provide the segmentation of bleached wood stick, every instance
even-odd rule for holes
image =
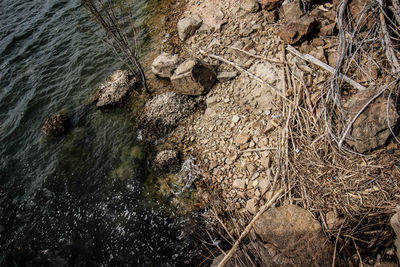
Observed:
[[[335,74],[335,69],[327,64],[308,54],[303,54],[292,46],[288,45],[286,49],[290,52],[299,57],[320,67],[333,74]],[[345,81],[355,88],[361,91],[367,89],[367,88],[361,85],[347,76],[343,74],[339,73],[339,78],[343,79]]]
[[[254,224],[257,220],[266,210],[270,208],[282,193],[285,190],[281,189],[272,197],[272,198],[266,205],[265,204],[251,221],[246,228],[242,233],[239,238],[231,249],[228,254],[226,254],[222,261],[218,264],[218,267],[224,267],[225,265],[230,259],[233,255],[237,249],[241,241],[245,238],[252,228]]]

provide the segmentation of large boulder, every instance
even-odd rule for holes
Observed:
[[[152,71],[155,75],[160,77],[162,78],[166,78],[170,79],[173,74],[179,63],[179,59],[177,55],[172,55],[167,53],[163,53],[157,57],[153,62],[151,67]]]
[[[113,72],[99,88],[96,93],[94,97],[94,101],[97,107],[101,108],[105,108],[117,106],[122,104],[137,83],[136,77],[132,75],[129,71],[125,70],[117,70]]]
[[[158,95],[146,103],[141,113],[137,119],[137,125],[142,134],[143,139],[146,141],[153,141],[161,138],[165,136],[175,129],[183,119],[191,114],[196,109],[196,102],[190,97],[173,92],[169,92]]]
[[[177,24],[178,35],[181,40],[184,41],[190,37],[195,33],[197,29],[199,29],[202,23],[203,23],[202,19],[198,16],[193,16],[195,17],[190,17],[181,19]]]
[[[49,136],[58,137],[66,133],[69,127],[69,120],[68,116],[64,115],[57,114],[57,115],[50,118],[46,120],[42,127],[42,131],[45,135]]]
[[[276,208],[272,208],[261,215],[254,225],[253,235],[257,236],[258,240],[260,254],[262,255],[264,266],[328,266],[332,265],[334,247],[326,238],[323,233],[320,223],[306,210],[294,205],[289,205]]]
[[[179,170],[180,169],[180,165],[179,154],[176,150],[165,150],[160,152],[156,155],[156,157],[154,163],[157,168],[163,171],[168,172],[174,172]]]
[[[316,25],[316,21],[314,17],[306,15],[299,19],[284,25],[280,28],[278,33],[279,35],[285,43],[291,44],[295,44],[300,41],[302,41],[310,35],[314,29]]]
[[[381,96],[368,105],[368,107],[358,116],[346,138],[346,142],[358,152],[361,153],[367,152],[384,145],[390,136],[391,132],[388,125],[393,129],[399,121],[399,115],[397,112],[394,100]],[[370,99],[376,95],[378,88],[376,89],[361,91],[353,96],[344,104],[344,108],[348,111],[347,117],[349,123],[353,118],[359,112]]]
[[[206,94],[211,88],[216,80],[216,73],[211,65],[200,59],[189,59],[179,65],[171,79],[172,84],[177,92],[187,95],[192,95],[197,96]]]

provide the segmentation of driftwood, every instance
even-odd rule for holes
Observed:
[[[332,67],[327,64],[308,54],[303,54],[290,45],[288,45],[286,49],[290,52],[299,57],[324,69],[329,72],[333,74],[335,74],[336,69]],[[348,83],[355,88],[361,91],[367,89],[367,88],[361,85],[347,76],[343,74],[339,74],[339,77]]]
[[[270,208],[283,192],[283,189],[280,189],[272,198],[267,204],[265,204],[251,221],[244,231],[242,233],[239,238],[231,249],[228,254],[226,254],[222,261],[218,264],[218,267],[223,267],[228,262],[235,252],[239,246],[240,242],[245,238],[252,228],[254,224],[257,220],[266,210]]]

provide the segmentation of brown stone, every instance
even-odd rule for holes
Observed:
[[[265,14],[266,20],[267,22],[272,24],[275,23],[279,20],[279,14],[277,10],[274,10],[270,11]]]
[[[370,151],[384,145],[392,133],[388,127],[388,119],[390,123],[390,127],[394,128],[397,124],[399,119],[394,100],[381,96],[376,99],[371,103],[368,106],[358,117],[353,124],[346,138],[347,143],[360,153]],[[344,107],[348,112],[347,119],[350,122],[354,117],[364,106],[381,88],[377,88],[360,92],[351,97],[345,104]],[[387,100],[389,102],[388,117],[387,114]]]
[[[258,204],[258,200],[255,198],[253,198],[249,200],[246,203],[246,207],[245,207],[248,212],[254,215],[255,214],[257,213],[259,209]]]
[[[261,4],[263,8],[269,11],[279,6],[283,3],[283,0],[262,0]]]
[[[300,0],[296,0],[289,2],[287,1],[283,2],[281,9],[285,18],[286,22],[290,22],[294,21],[298,19],[303,15],[303,11],[301,7]]]
[[[306,15],[299,19],[293,22],[286,24],[280,28],[278,33],[280,37],[281,37],[283,41],[289,44],[295,44],[300,41],[304,40],[312,31],[314,28],[316,24],[316,22],[314,18]]]
[[[323,46],[325,45],[325,41],[323,39],[319,38],[316,38],[311,41],[311,45],[315,47]]]
[[[251,236],[258,236],[264,245],[269,245],[273,250],[263,256],[263,266],[332,266],[334,245],[327,240],[322,231],[321,225],[313,217],[307,210],[294,205],[289,205],[276,208],[272,208],[261,215],[259,219],[255,222],[254,229]]]
[[[249,139],[250,141],[250,136],[247,134],[238,134],[240,135],[236,136],[235,141],[238,145],[243,145],[247,143],[248,143]]]
[[[57,115],[46,120],[42,127],[42,132],[48,136],[58,137],[61,136],[67,132],[69,125],[69,120],[68,116],[59,114],[57,114]]]
[[[336,22],[334,23],[332,23],[325,26],[320,29],[320,35],[323,36],[332,36],[334,32],[336,26]]]

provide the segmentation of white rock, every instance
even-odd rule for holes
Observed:
[[[232,117],[232,122],[237,123],[239,122],[240,118],[239,116],[235,115]]]
[[[153,62],[151,68],[153,73],[158,76],[164,78],[170,78],[177,67],[179,63],[179,59],[177,55],[172,55],[167,53],[163,53],[157,57]]]
[[[195,33],[196,31],[201,25],[203,21],[202,20],[199,16],[193,16],[195,17],[184,18],[179,21],[177,25],[178,33],[179,38],[183,41],[184,41]]]

